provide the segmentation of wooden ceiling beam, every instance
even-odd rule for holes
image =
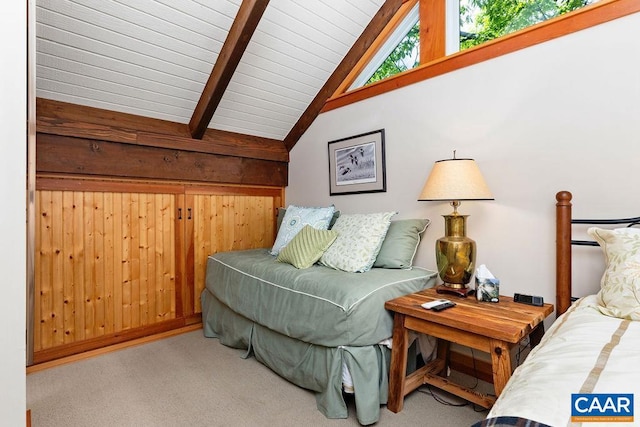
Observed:
[[[39,98],[36,98],[37,133],[73,137],[147,146],[159,148],[173,148],[185,151],[285,162],[289,162],[289,154],[280,140],[213,129],[207,129],[202,139],[192,139],[185,124],[144,117],[135,115]]]
[[[270,0],[243,0],[238,12],[216,61],[189,123],[188,127],[192,138],[198,139],[202,138],[212,118],[252,36]]]
[[[240,184],[285,187],[288,179],[288,162],[283,162],[182,150],[179,145],[172,148],[163,148],[147,145],[118,143],[93,139],[43,134],[37,134],[36,173],[43,174],[104,177],[122,179],[133,179]]]
[[[284,143],[288,151],[292,149],[319,114],[325,103],[334,93],[360,59],[393,17],[400,7],[407,0],[386,0],[379,10],[338,66],[285,138]]]

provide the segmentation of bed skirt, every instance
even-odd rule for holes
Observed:
[[[348,418],[348,411],[342,392],[343,374],[343,363],[349,371],[355,391],[356,412],[359,423],[363,425],[373,424],[379,420],[380,406],[387,403],[388,389],[388,370],[390,358],[390,350],[385,346],[380,344],[354,347],[350,346],[326,347],[307,343],[281,334],[255,323],[236,313],[217,299],[212,293],[205,289],[201,295],[203,328],[205,337],[218,338],[222,344],[235,348],[246,350],[244,357],[254,355],[256,359],[282,377],[299,386],[315,392],[318,409],[328,418]]]

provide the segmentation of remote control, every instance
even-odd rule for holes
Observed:
[[[456,304],[452,302],[448,301],[448,302],[443,303],[435,306],[430,309],[433,311],[434,311],[438,312],[455,306]]]
[[[517,302],[530,305],[537,306],[541,306],[544,304],[543,297],[539,296],[534,296],[517,293],[515,293],[514,296],[514,302]]]
[[[430,309],[436,306],[440,305],[444,303],[450,302],[449,300],[445,299],[439,299],[437,300],[436,300],[428,302],[421,304],[422,307],[426,309]]]

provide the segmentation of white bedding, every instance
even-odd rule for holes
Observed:
[[[533,349],[523,364],[517,369],[486,418],[502,416],[517,416],[557,427],[571,425],[571,393],[634,393],[636,422],[640,420],[639,402],[640,396],[640,322],[620,319],[603,315],[595,307],[596,296],[592,295],[581,299],[572,305],[568,311],[553,323],[538,346]],[[605,423],[587,422],[588,427],[594,427]]]

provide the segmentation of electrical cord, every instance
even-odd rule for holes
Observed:
[[[437,402],[445,406],[457,407],[461,407],[472,406],[473,412],[487,412],[488,409],[474,403],[470,402],[463,402],[459,403],[450,401],[448,401],[441,396],[434,392],[430,385],[425,385],[425,387],[417,389],[419,392],[430,395]]]
[[[487,408],[475,404],[471,402],[455,402],[449,401],[444,398],[436,393],[434,391],[430,385],[426,384],[425,386],[418,389],[419,392],[430,395],[437,402],[445,406],[459,407],[472,406],[472,409],[476,412],[481,412],[488,411]],[[479,384],[478,374],[476,362],[476,358],[473,349],[470,349],[473,363],[473,370],[475,382],[474,386],[466,387],[467,389],[473,390],[477,388]],[[487,394],[490,396],[494,396],[493,394]]]
[[[425,394],[431,395],[434,400],[442,405],[456,407],[463,407],[472,405],[475,412],[481,412],[488,411],[487,409],[479,405],[477,405],[471,402],[462,402],[460,403],[449,401],[434,392],[431,386],[427,384],[423,387],[419,388],[418,391]],[[516,366],[519,366],[530,350],[530,341],[529,337],[527,337],[520,342],[515,356]],[[475,385],[466,388],[473,390],[477,388],[479,384],[478,373],[474,349],[470,348],[472,361],[473,361],[473,376],[475,379]],[[488,394],[488,396],[496,396],[492,394]],[[525,353],[528,348],[529,350]]]
[[[425,388],[419,388],[418,391],[422,393],[431,395],[434,400],[439,403],[446,406],[461,407],[467,406],[471,404],[470,402],[466,402],[458,403],[447,401],[443,397],[438,395],[434,393],[430,385],[426,385]]]
[[[479,384],[478,373],[476,363],[476,359],[475,354],[473,348],[470,348],[473,364],[473,369],[475,381],[475,385],[470,389],[475,389]]]

